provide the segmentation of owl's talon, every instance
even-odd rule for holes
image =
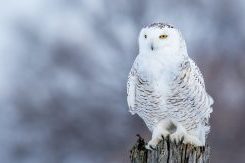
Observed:
[[[151,145],[149,146],[152,150],[156,150],[156,148],[155,148]]]
[[[145,147],[146,149],[151,150],[155,150],[157,149],[152,146],[154,145],[150,145],[148,143]]]
[[[205,146],[201,146],[200,148],[201,152],[204,152],[205,150]]]
[[[164,142],[164,138],[165,139],[163,135],[161,135],[161,136]]]
[[[182,144],[183,144],[184,138],[184,136],[182,136],[179,143]]]

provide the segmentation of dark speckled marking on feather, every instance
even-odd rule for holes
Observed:
[[[157,22],[159,23],[153,23],[149,25],[145,26],[146,27],[148,28],[157,27],[161,29],[166,27],[169,28],[174,28],[174,26],[166,23]]]

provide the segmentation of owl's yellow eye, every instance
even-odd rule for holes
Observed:
[[[160,35],[159,37],[160,39],[164,39],[168,37],[168,35]]]
[[[147,38],[147,35],[144,35],[144,38]]]

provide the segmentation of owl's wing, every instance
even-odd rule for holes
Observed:
[[[132,114],[135,114],[135,106],[136,90],[136,79],[137,81],[136,70],[137,72],[136,67],[137,63],[136,59],[132,67],[128,76],[127,87],[127,100],[129,108],[129,112]]]
[[[198,67],[193,60],[189,59],[191,71],[192,76],[191,74],[192,81],[191,79],[192,85],[192,93],[188,95],[190,96],[193,101],[191,101],[190,106],[192,110],[192,112],[193,113],[189,114],[189,118],[193,120],[197,118],[198,120],[200,117],[200,122],[203,124],[205,133],[208,133],[209,131],[209,119],[210,115],[213,111],[213,109],[211,105],[213,105],[214,102],[211,96],[206,92],[204,80],[203,76],[201,72]],[[195,115],[194,117],[192,116]]]
[[[202,88],[203,86],[204,91],[205,89],[205,85],[203,76],[200,70],[193,60],[189,58],[191,69],[192,69],[195,80],[199,83]],[[206,93],[207,95],[208,100],[208,104],[209,106],[213,105],[214,101],[212,97]],[[211,110],[209,110],[210,114],[212,112],[212,108],[210,107]]]
[[[201,123],[204,128],[206,134],[209,130],[208,122],[210,114],[212,111],[212,106],[213,102],[212,98],[208,95],[206,91],[203,77],[199,69],[194,62],[190,58],[182,64],[180,73],[174,83],[173,89],[173,95],[168,99],[169,105],[169,110],[171,110],[171,116],[178,120],[178,121],[183,123],[183,124],[187,130],[191,130],[198,127]]]
[[[136,93],[135,88],[135,76],[130,72],[128,77],[127,88],[127,100],[129,108],[129,113],[130,111],[133,115],[134,114],[135,100],[135,91]]]

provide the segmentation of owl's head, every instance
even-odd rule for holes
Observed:
[[[139,49],[140,53],[156,54],[158,53],[163,54],[167,54],[177,52],[181,47],[185,49],[185,43],[179,30],[175,28],[171,25],[164,23],[153,23],[143,28],[140,33],[139,38]]]

